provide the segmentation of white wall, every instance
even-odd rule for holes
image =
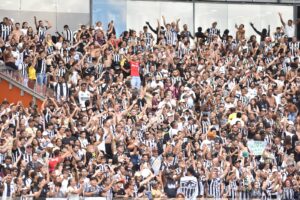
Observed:
[[[277,26],[281,26],[278,14],[279,10],[283,15],[284,19],[293,19],[293,6],[262,5],[248,4],[235,4],[213,3],[195,3],[195,32],[200,25],[205,30],[211,26],[212,22],[217,21],[222,34],[224,29],[228,28],[233,36],[235,36],[235,23],[239,24],[243,23],[245,25],[246,33],[246,37],[250,37],[254,32],[248,23],[253,22],[256,28],[260,31],[270,25],[271,25],[271,32],[273,32]],[[157,24],[156,20],[159,18],[162,24],[162,15],[166,16],[167,22],[174,21],[180,17],[180,29],[184,23],[188,24],[190,30],[192,30],[193,20],[193,7],[192,3],[163,2],[153,1],[127,1],[127,29],[131,28],[137,31],[141,31],[145,21],[149,21],[155,28]]]
[[[89,24],[90,14],[90,5],[89,0],[26,0],[0,0],[0,19],[6,17],[13,18],[15,22],[20,22],[27,21],[34,28],[34,16],[37,16],[37,20],[48,20],[52,23],[53,27],[49,32],[53,33],[57,30],[62,31],[63,25],[67,24],[73,29],[77,29],[79,24]]]
[[[139,32],[145,24],[146,21],[149,21],[153,28],[157,28],[157,19],[160,19],[160,23],[163,23],[162,18],[163,14],[166,18],[166,21],[169,22],[175,21],[180,18],[180,28],[182,29],[182,24],[187,24],[192,31],[193,19],[193,7],[191,3],[168,2],[136,1],[127,1],[127,29],[131,28]]]
[[[251,21],[254,25],[260,32],[263,28],[267,28],[270,24],[272,33],[276,28],[276,27],[281,26],[280,20],[278,15],[278,11],[282,13],[285,20],[293,19],[293,6],[262,5],[244,4],[217,4],[201,3],[197,3],[195,9],[196,7],[195,27],[201,26],[204,30],[210,27],[213,21],[217,21],[222,33],[227,27],[230,31],[231,35],[235,36],[235,23],[240,24],[244,24],[246,31],[246,38],[255,33],[249,24]]]

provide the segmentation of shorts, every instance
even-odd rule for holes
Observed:
[[[47,81],[47,77],[45,73],[38,73],[37,76],[37,84],[40,85],[46,85]]]

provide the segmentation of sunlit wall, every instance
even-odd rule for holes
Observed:
[[[13,18],[15,22],[21,22],[26,21],[34,27],[34,16],[37,16],[37,20],[47,20],[51,22],[53,26],[53,28],[49,30],[52,34],[57,30],[62,31],[64,25],[68,24],[73,31],[78,28],[80,24],[84,24],[89,25],[90,21],[90,0],[0,0],[0,18],[6,17]]]
[[[293,19],[293,15],[294,11],[292,6],[277,5],[271,4],[242,4],[210,3],[195,3],[195,31],[200,25],[204,30],[210,27],[213,21],[217,21],[222,33],[228,27],[233,36],[235,36],[235,23],[239,24],[243,23],[245,25],[247,36],[249,36],[255,33],[248,23],[253,22],[256,28],[259,30],[266,28],[270,25],[272,32],[277,26],[281,26],[278,14],[278,11],[282,13],[285,20],[289,19]],[[126,24],[126,29],[134,29],[138,31],[142,31],[142,27],[148,20],[155,28],[157,25],[157,19],[159,19],[162,24],[162,14],[166,17],[167,22],[175,21],[176,19],[180,18],[180,28],[182,29],[182,24],[187,24],[192,31],[193,27],[193,5],[191,2],[151,1],[124,1],[122,6],[116,3],[116,0],[107,0],[111,6],[112,5],[116,4],[119,9],[119,13],[122,13],[122,16],[116,15],[120,20],[125,22],[121,26],[117,26],[118,32],[121,33],[120,29],[124,30]],[[108,17],[104,17],[105,21],[109,21]],[[111,11],[109,15],[114,15]]]

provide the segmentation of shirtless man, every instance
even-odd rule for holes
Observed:
[[[236,23],[235,28],[237,29],[236,34],[236,39],[237,41],[241,41],[245,39],[245,31],[243,23],[242,25],[241,23],[238,27]]]
[[[20,23],[16,23],[15,26],[15,28],[12,32],[12,38],[13,38],[19,43],[20,36],[23,35],[23,34],[20,28]]]
[[[12,48],[10,44],[5,44],[5,48],[6,47],[3,53],[3,56],[5,64],[10,67],[14,69],[17,69],[17,65],[16,67],[15,62],[16,61],[14,57],[12,52]]]
[[[275,108],[276,108],[277,104],[276,105],[276,100],[273,94],[273,89],[271,88],[269,88],[267,92],[267,96],[266,99],[270,106],[270,107]]]

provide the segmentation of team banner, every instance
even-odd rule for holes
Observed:
[[[248,141],[247,144],[248,148],[252,151],[255,156],[257,156],[262,155],[263,151],[264,151],[267,144],[266,142],[262,141],[257,141],[251,140],[253,141]]]

